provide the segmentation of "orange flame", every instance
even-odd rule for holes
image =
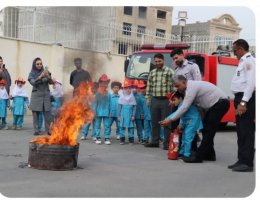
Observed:
[[[85,123],[91,123],[94,117],[94,115],[91,109],[90,104],[94,99],[94,95],[92,91],[91,84],[87,83],[82,83],[75,91],[74,96],[72,100],[68,102],[63,104],[63,105],[60,109],[60,113],[56,118],[50,129],[51,131],[51,136],[43,135],[45,136],[40,136],[32,140],[31,142],[35,142],[41,144],[51,144],[66,145],[73,146],[77,145],[77,137],[82,127]]]

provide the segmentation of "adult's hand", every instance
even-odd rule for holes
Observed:
[[[239,104],[237,107],[236,111],[236,115],[242,116],[247,110],[247,107],[245,106],[243,106]]]

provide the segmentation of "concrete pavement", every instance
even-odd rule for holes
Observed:
[[[129,145],[120,145],[114,134],[113,135],[112,145],[96,145],[92,140],[80,141],[80,145],[78,163],[78,168],[71,171],[52,171],[32,169],[27,167],[29,146],[28,142],[34,137],[32,134],[32,117],[25,117],[25,128],[21,131],[11,130],[0,130],[0,192],[7,197],[245,197],[249,195],[254,191],[255,185],[255,172],[247,173],[233,172],[226,166],[236,161],[236,134],[233,128],[217,133],[215,139],[215,146],[217,157],[217,162],[207,162],[195,164],[190,164],[179,161],[172,161],[167,159],[167,151],[156,148],[152,149],[143,147],[141,144]]]

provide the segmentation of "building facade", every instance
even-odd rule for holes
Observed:
[[[21,39],[31,41],[51,44],[56,43],[68,47],[120,54],[129,54],[138,49],[142,43],[147,42],[153,43],[164,42],[166,34],[171,35],[172,13],[173,7],[133,7],[127,6],[125,7],[8,7],[3,9],[3,36]]]
[[[217,50],[218,46],[222,45],[226,46],[230,49],[233,41],[234,41],[239,38],[239,34],[241,30],[241,29],[238,24],[234,18],[234,17],[229,14],[224,14],[222,15],[217,17],[207,21],[208,22],[199,22],[188,24],[186,24],[183,28],[181,34],[181,26],[177,25],[172,26],[172,34],[177,35],[183,34],[184,41],[201,40],[203,40],[203,38],[207,38],[207,40],[212,41],[203,45],[207,45],[206,49],[208,49],[207,53],[211,53]]]

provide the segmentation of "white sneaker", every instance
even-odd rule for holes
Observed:
[[[107,145],[111,145],[111,141],[108,139],[106,139],[104,143]]]
[[[97,144],[101,144],[102,143],[101,139],[97,139],[95,143]]]
[[[86,140],[86,136],[83,136],[79,139],[82,140]]]
[[[117,135],[116,138],[118,140],[120,140],[120,135]]]
[[[92,137],[92,140],[95,141],[98,139],[96,137]]]

